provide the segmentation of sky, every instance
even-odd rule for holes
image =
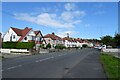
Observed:
[[[6,33],[10,27],[14,27],[22,29],[26,28],[24,27],[29,27],[34,29],[32,30],[40,30],[43,34],[44,35],[49,34],[53,32],[57,35],[61,37],[66,37],[68,32],[70,36],[71,37],[78,38],[87,38],[87,39],[91,38],[100,39],[101,36],[109,35],[114,36],[115,33],[118,32],[118,3],[116,2],[3,2],[2,5],[2,33]]]

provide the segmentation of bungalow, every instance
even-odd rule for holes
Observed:
[[[48,44],[50,43],[52,46],[53,49],[56,45],[59,45],[57,44],[63,45],[63,43],[62,38],[56,35],[55,35],[54,31],[52,34],[48,34],[44,36],[44,38],[47,44]]]
[[[3,42],[10,42],[8,41],[17,42],[35,42],[37,46],[41,44],[42,42],[43,40],[44,42],[44,39],[41,32],[39,31],[33,31],[33,29],[31,28],[25,27],[27,28],[21,29],[10,27],[10,28],[6,34],[5,34],[3,38]]]

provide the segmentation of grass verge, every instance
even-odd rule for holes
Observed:
[[[109,79],[111,80],[115,79],[113,80],[120,80],[120,59],[114,57],[114,56],[102,53],[101,52],[100,58],[103,65],[105,71]]]

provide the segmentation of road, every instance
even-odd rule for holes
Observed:
[[[35,55],[31,56],[27,56],[21,57],[10,59],[3,61],[3,68],[2,70],[3,78],[106,78],[104,71],[99,59],[100,52],[98,50],[94,49],[89,49],[85,48],[87,49],[72,50],[60,52],[56,52],[48,54]]]

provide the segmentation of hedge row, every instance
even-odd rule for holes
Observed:
[[[30,49],[34,47],[35,45],[35,43],[33,42],[2,42],[2,48],[17,49]]]
[[[66,47],[62,45],[57,45],[56,44],[55,49],[65,49]]]

